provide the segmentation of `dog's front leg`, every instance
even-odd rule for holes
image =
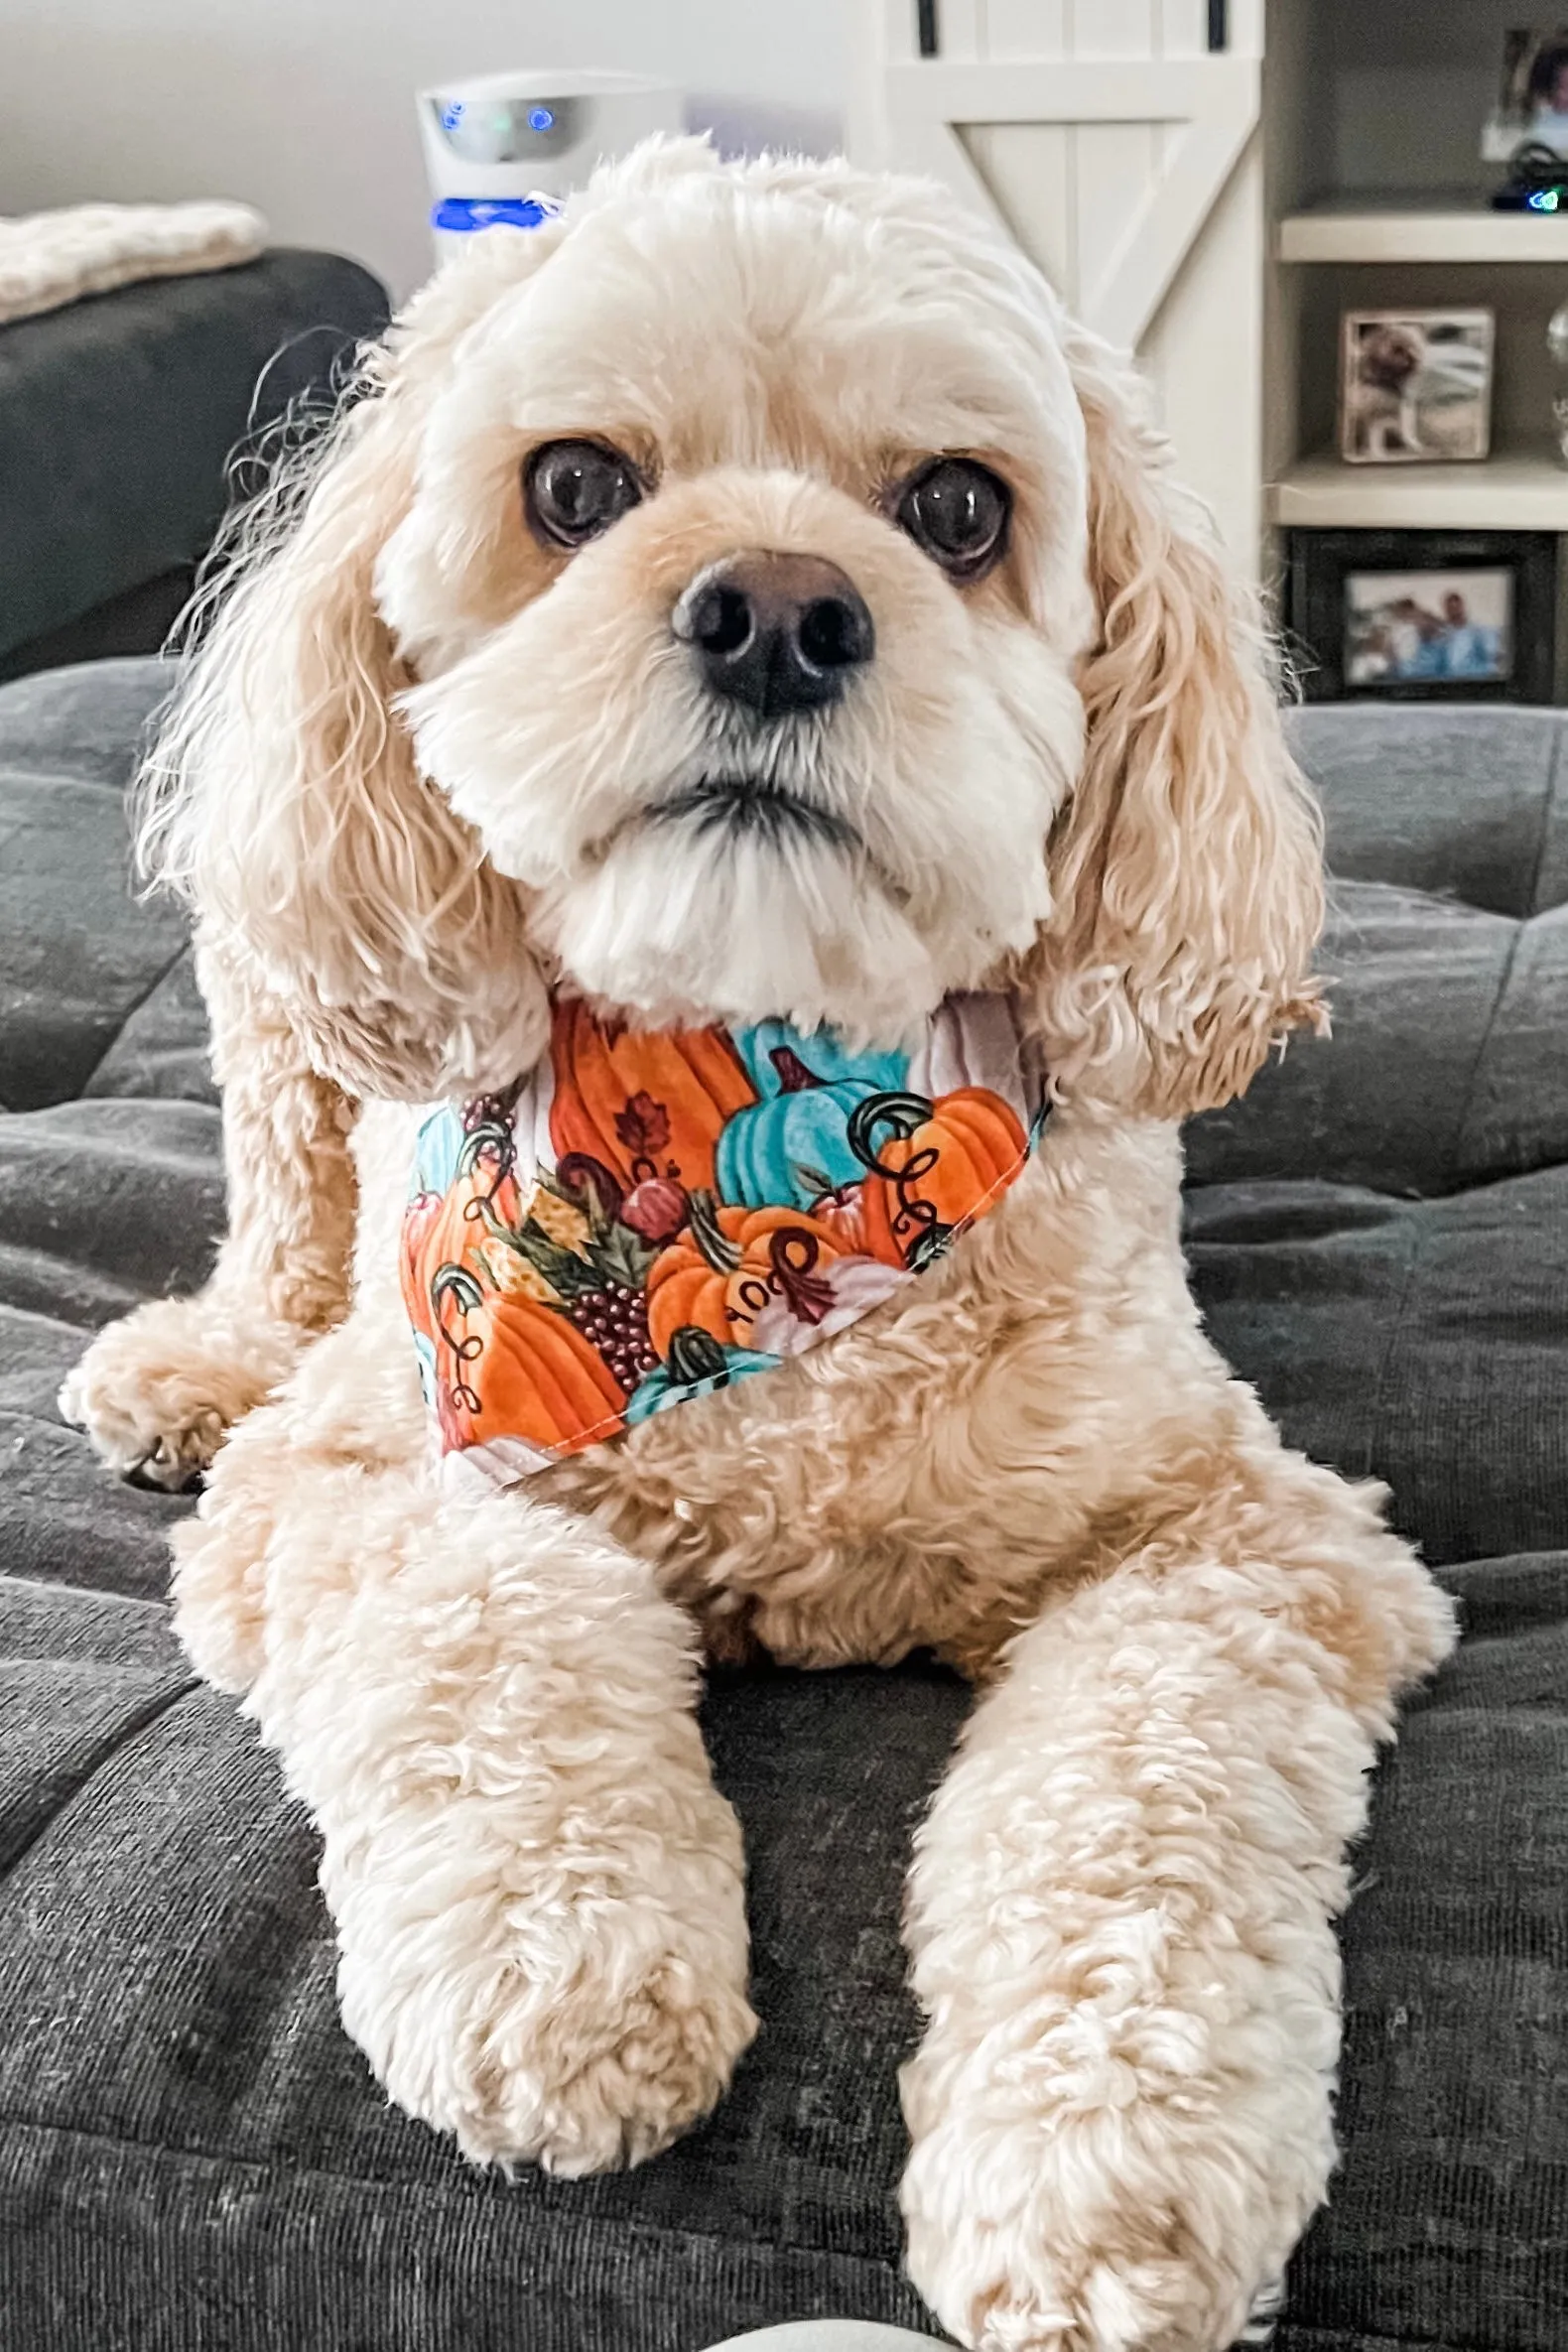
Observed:
[[[1334,2154],[1330,2099],[1339,2038],[1336,1913],[1347,1897],[1344,1850],[1364,1819],[1365,1777],[1396,1684],[1434,1663],[1449,1639],[1446,1605],[1361,1498],[1341,1488],[1343,1534],[1301,1543],[1289,1565],[1222,1564],[1213,1551],[1143,1556],[1059,1604],[1014,1643],[1002,1681],[981,1703],[919,1841],[909,1903],[915,1983],[929,2029],[903,2080],[914,2149],[903,2188],[911,2274],[940,2318],[965,2344],[995,2352],[1209,2352],[1231,2343],[1323,2196]]]
[[[454,1501],[420,1471],[347,1458],[334,1430],[291,1427],[289,1395],[259,1411],[219,1459],[200,1518],[180,1534],[176,1618],[197,1660],[233,1680],[256,1670],[247,1703],[323,1834],[322,1884],[338,1926],[341,2016],[395,2102],[456,2138],[474,2159],[529,2159],[570,2174],[640,2160],[711,2108],[751,2035],[741,1847],[734,1815],[713,1784],[694,1710],[696,1675],[691,1629],[639,1562],[566,1515],[506,1493]],[[308,1369],[309,1381],[342,1347],[335,1334]]]

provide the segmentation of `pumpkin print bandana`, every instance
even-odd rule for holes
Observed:
[[[915,1051],[854,1054],[828,1028],[806,1035],[776,1020],[745,1029],[643,1033],[599,1020],[579,1000],[556,1001],[549,1061],[509,1091],[432,1112],[422,1124],[402,1246],[402,1288],[444,1463],[506,1485],[683,1401],[775,1367],[845,1329],[913,1281],[1004,1194],[1033,1150],[1046,1114],[1045,1088],[1003,995],[959,995],[943,1003]]]

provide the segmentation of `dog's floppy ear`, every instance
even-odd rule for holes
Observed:
[[[372,601],[374,559],[410,502],[421,423],[455,341],[505,286],[537,264],[554,231],[490,231],[415,300],[364,367],[362,381],[332,428],[291,471],[287,465],[238,527],[234,559],[218,582],[215,613],[152,754],[143,780],[138,847],[145,873],[185,894],[205,929],[287,1008],[319,1066],[352,1093],[420,1097],[516,1075],[538,1049],[542,1017],[541,983],[522,957],[514,890],[484,862],[476,839],[419,773],[394,698],[411,683]]]
[[[1309,965],[1322,920],[1321,833],[1317,810],[1285,746],[1261,635],[1244,597],[1226,578],[1205,513],[1170,482],[1163,444],[1145,421],[1141,385],[1097,338],[1073,327],[1066,346],[1088,438],[1090,569],[1099,632],[1080,679],[1088,723],[1084,771],[1051,843],[1054,913],[1038,948],[1041,1019],[1058,1083],[1150,1115],[1178,1116],[1227,1102],[1246,1085],[1273,1042],[1296,1024],[1323,1026],[1322,1003]]]

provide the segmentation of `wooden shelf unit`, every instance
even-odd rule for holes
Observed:
[[[1183,477],[1208,501],[1236,567],[1273,588],[1284,575],[1282,532],[1303,529],[1552,531],[1568,545],[1568,476],[1551,448],[1555,382],[1546,324],[1568,295],[1568,214],[1504,214],[1489,206],[1505,158],[1482,157],[1482,129],[1518,0],[1430,0],[1395,11],[1357,0],[863,0],[866,75],[851,123],[852,149],[866,160],[932,176],[1015,237],[1086,325],[1140,359]],[[1492,463],[1349,468],[1326,451],[1335,438],[1341,313],[1404,308],[1494,310],[1498,357]]]
[[[1489,530],[1568,532],[1568,472],[1549,441],[1501,451],[1484,463],[1348,465],[1334,452],[1319,452],[1294,462],[1270,487],[1267,501],[1271,523],[1282,528],[1397,530]]]
[[[1507,155],[1482,155],[1482,131],[1506,29],[1521,19],[1509,0],[1430,0],[1421,10],[1370,11],[1363,0],[1279,0],[1269,9],[1264,120],[1270,244],[1263,375],[1265,579],[1281,581],[1289,532],[1303,531],[1553,533],[1568,557],[1568,474],[1553,438],[1554,373],[1546,349],[1547,321],[1568,296],[1568,208],[1556,213],[1497,212],[1490,203]],[[1393,310],[1489,307],[1497,318],[1492,458],[1482,463],[1345,464],[1335,447],[1340,316],[1345,310]]]
[[[1278,223],[1276,251],[1280,261],[1289,264],[1432,264],[1568,265],[1568,209],[1554,215],[1496,212],[1474,197],[1437,195],[1427,197],[1400,196],[1344,197],[1320,202],[1286,216]]]

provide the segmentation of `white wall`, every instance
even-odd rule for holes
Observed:
[[[1527,7],[1518,0],[1418,0],[1418,4],[1381,7],[1360,0],[1317,0],[1320,108],[1327,117],[1318,153],[1317,185],[1337,190],[1428,189],[1481,191],[1497,184],[1498,170],[1480,160],[1480,133],[1501,82],[1504,32],[1514,25],[1562,23],[1568,9],[1539,0]]]
[[[163,200],[223,194],[253,202],[268,216],[276,242],[324,245],[367,262],[402,296],[429,271],[428,207],[413,110],[414,90],[453,73],[543,64],[658,72],[690,93],[689,117],[730,145],[785,144],[826,151],[839,142],[849,74],[849,0],[0,0],[0,214],[88,199]]]

